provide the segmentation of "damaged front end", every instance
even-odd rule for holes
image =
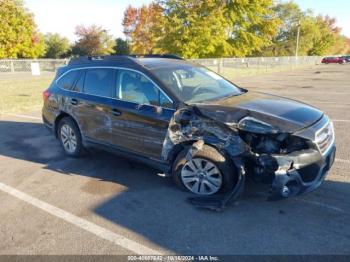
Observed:
[[[315,124],[298,132],[290,133],[251,116],[243,116],[238,123],[224,123],[215,119],[212,115],[203,114],[197,106],[188,106],[180,109],[175,113],[170,123],[163,147],[162,156],[164,160],[171,161],[174,155],[180,150],[187,149],[186,159],[191,160],[194,151],[201,150],[204,144],[215,147],[221,154],[229,156],[238,171],[232,191],[220,196],[198,197],[189,199],[197,206],[219,210],[224,208],[229,201],[238,197],[244,186],[245,176],[250,176],[254,181],[271,184],[269,200],[274,200],[288,197],[311,191],[319,186],[333,163],[335,154],[335,148],[333,127],[329,119],[325,116]]]
[[[243,139],[251,148],[251,155],[246,159],[248,171],[252,176],[255,181],[272,183],[270,193],[268,200],[274,200],[289,197],[308,192],[310,192],[319,187],[333,163],[335,155],[334,135],[333,126],[325,115],[322,119],[315,124],[302,130],[292,134],[284,133],[266,126],[266,133],[262,132],[261,124],[259,129],[251,130],[253,126],[241,121],[238,125]]]

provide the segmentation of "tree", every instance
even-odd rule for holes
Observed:
[[[345,36],[341,35],[341,28],[336,25],[336,19],[330,17],[326,15],[327,16],[318,16],[317,19],[320,26],[322,30],[322,36],[321,40],[325,38],[329,40],[327,41],[321,41],[318,43],[320,46],[319,48],[316,44],[315,47],[321,49],[321,54],[345,54],[350,51],[348,50],[350,49],[349,40]]]
[[[230,23],[229,35],[228,42],[232,47],[230,55],[239,57],[252,55],[254,52],[258,52],[262,50],[262,48],[269,46],[272,42],[273,38],[277,33],[282,20],[276,16],[273,10],[274,2],[273,0],[226,0],[225,16]]]
[[[108,33],[108,32],[101,27],[94,25],[88,27],[82,26],[77,26],[75,32],[78,39],[73,47],[72,54],[79,55],[86,55],[91,56],[106,55],[110,54],[114,52],[113,48],[115,44],[113,39]]]
[[[273,0],[227,0],[223,1],[213,0],[160,0],[150,5],[138,9],[129,6],[125,12],[123,25],[125,34],[131,42],[133,52],[150,53],[154,52],[169,53],[173,53],[188,58],[196,58],[226,56],[244,56],[249,55],[270,44],[273,36],[277,33],[277,28],[279,21],[270,9],[273,5]]]
[[[306,32],[305,27],[306,22],[302,21],[306,15],[299,7],[296,3],[292,2],[286,2],[284,3],[280,3],[274,6],[273,10],[275,14],[283,23],[279,26],[277,35],[273,39],[271,45],[264,50],[263,51],[263,55],[268,56],[277,56],[294,55],[296,46],[297,29],[299,24],[304,26],[303,30],[301,30],[304,36]],[[301,44],[299,48],[299,53],[303,53],[303,47]]]
[[[128,7],[125,12],[123,22],[124,32],[131,44],[131,51],[137,53],[174,53],[186,58],[199,58],[233,56],[240,57],[256,55],[273,56],[295,55],[298,28],[300,30],[300,39],[298,51],[298,55],[322,55],[332,53],[346,53],[349,49],[349,40],[340,34],[340,28],[336,26],[336,20],[327,16],[315,16],[310,10],[302,11],[296,3],[292,2],[269,0],[177,0],[157,0],[149,5],[138,8]]]
[[[130,47],[128,41],[121,38],[117,38],[116,40],[116,44],[114,48],[116,56],[117,55],[126,55],[130,54]]]
[[[315,30],[316,34],[314,34],[313,38],[312,47],[308,50],[307,54],[310,55],[322,55],[327,54],[335,43],[341,29],[335,26],[335,19],[331,19],[330,17],[326,16],[327,17],[317,16],[314,21],[316,29]]]
[[[45,57],[48,58],[56,58],[54,59],[60,58],[67,57],[71,47],[70,48],[70,43],[68,39],[57,34],[55,34],[49,33],[45,35],[46,51]]]
[[[225,4],[215,0],[196,0],[192,1],[182,0],[167,0],[160,2],[164,10],[164,22],[162,38],[158,45],[162,51],[179,55],[188,58],[194,58],[213,57],[227,55],[231,53],[231,46],[227,43],[229,23],[225,17]]]
[[[350,54],[350,39],[342,35],[338,35],[335,41],[335,44],[329,49],[328,54]]]
[[[144,5],[140,8],[135,8],[130,6],[125,10],[123,22],[122,24],[124,28],[124,33],[127,37],[127,38],[131,43],[131,50],[133,53],[144,54],[151,54],[156,51],[156,47],[159,41],[162,34],[163,22],[163,11],[160,5],[156,3],[152,3],[148,6]]]
[[[346,50],[347,48],[346,42],[344,37],[340,35],[341,29],[336,26],[336,20],[327,16],[315,16],[311,10],[302,11],[296,3],[292,2],[277,3],[273,9],[277,17],[284,22],[279,27],[278,34],[272,39],[272,44],[257,55],[272,56],[291,56],[295,55],[298,25],[300,28],[300,41],[298,51],[298,55],[317,55],[336,54],[335,50]]]
[[[32,15],[23,5],[23,1],[17,0],[0,0],[0,22],[1,20],[0,29],[0,58],[34,58],[42,56],[45,51],[45,46],[42,35],[38,31]]]

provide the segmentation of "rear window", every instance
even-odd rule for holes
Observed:
[[[83,70],[79,70],[81,71],[75,85],[73,89],[73,91],[80,92],[84,91],[83,90],[84,84],[85,75],[85,71]]]
[[[92,95],[107,97],[111,97],[114,84],[114,80],[115,70],[113,69],[105,69],[101,68],[103,69],[92,69],[86,70],[85,77],[84,89],[84,93]]]
[[[62,88],[67,90],[71,90],[76,80],[78,75],[79,75],[79,71],[77,70],[73,70],[75,71],[71,71],[64,75],[57,81],[57,85]]]

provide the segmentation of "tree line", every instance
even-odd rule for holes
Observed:
[[[328,16],[315,15],[311,10],[302,11],[295,2],[279,2],[272,0],[164,0],[158,0],[138,8],[130,6],[124,12],[123,26],[126,39],[119,38],[115,39],[103,28],[97,25],[85,26],[77,26],[75,32],[77,40],[73,44],[66,38],[55,33],[41,34],[35,24],[33,14],[25,8],[22,0],[0,0],[0,58],[35,58],[39,57],[54,58],[61,58],[82,55],[128,54],[132,53],[141,54],[164,53],[176,54],[186,58],[235,57],[258,56],[290,56],[295,54],[298,31],[300,36],[298,55],[309,55],[344,54],[350,52],[350,40],[341,34],[341,29],[336,24],[336,20]]]

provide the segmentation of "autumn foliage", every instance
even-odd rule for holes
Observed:
[[[131,50],[133,53],[146,54],[151,54],[157,51],[157,45],[161,39],[163,26],[163,10],[159,4],[155,3],[151,3],[149,6],[145,6],[145,5],[140,8],[135,8],[130,6],[125,10],[123,23],[124,29],[124,33],[131,42],[132,46]]]
[[[0,0],[0,58],[29,58],[42,56],[45,52],[45,45],[43,37],[38,31],[35,24],[33,16],[24,6],[22,1],[4,0]]]
[[[0,0],[0,58],[33,58],[42,57],[57,58],[78,55],[136,54],[169,53],[179,55],[186,58],[233,57],[260,56],[290,56],[295,54],[298,28],[300,32],[300,39],[298,49],[298,55],[321,55],[344,54],[350,53],[350,39],[341,34],[341,28],[337,26],[336,19],[328,16],[315,15],[311,10],[303,11],[294,1],[260,0],[156,0],[147,5],[139,7],[128,6],[124,13],[124,17],[122,23],[126,39],[119,38],[115,39],[102,27],[95,25],[86,26],[81,25],[76,27],[75,33],[77,40],[73,44],[67,39],[57,34],[51,33],[42,36],[34,21],[34,15],[24,7],[23,0]]]
[[[310,11],[303,12],[295,2],[279,2],[271,0],[226,0],[222,1],[212,0],[159,0],[140,8],[130,6],[125,10],[123,23],[124,32],[130,44],[132,53],[172,53],[188,58],[225,57],[266,56],[275,56],[294,55],[296,47],[297,28],[299,21],[301,34],[299,55],[314,55],[337,54],[350,52],[349,40],[341,34],[341,29],[336,26],[336,20],[327,16],[316,16]]]
[[[114,52],[113,46],[114,48],[115,43],[112,38],[108,33],[108,32],[101,27],[94,25],[88,27],[80,25],[76,27],[75,33],[78,39],[73,48],[73,53],[77,55],[90,55],[88,56],[106,55]]]

